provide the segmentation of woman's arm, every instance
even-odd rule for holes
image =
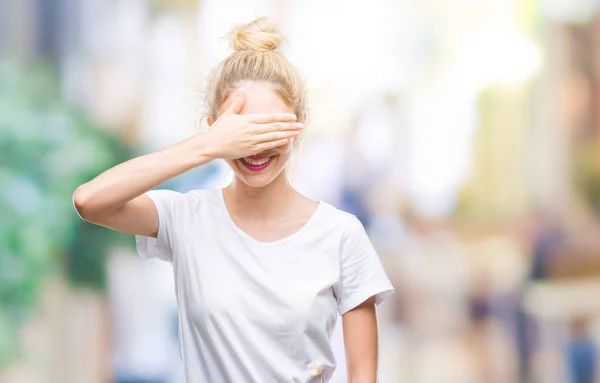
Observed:
[[[203,139],[195,137],[159,151],[133,159],[109,169],[89,182],[78,187],[73,196],[74,205],[81,218],[87,221],[119,231],[131,234],[151,236],[156,237],[158,229],[158,214],[152,200],[143,193],[186,171],[209,162],[212,158],[203,147]]]
[[[378,356],[378,333],[375,303],[375,298],[373,297],[346,313],[342,316],[344,340],[346,355],[348,383],[377,383]]]
[[[158,228],[158,213],[152,200],[144,193],[174,177],[196,167],[207,163],[216,158],[237,158],[258,153],[287,143],[289,139],[297,136],[304,125],[295,122],[296,116],[289,114],[269,114],[239,115],[244,103],[243,96],[238,94],[234,99],[231,105],[213,125],[209,132],[196,135],[182,142],[153,153],[136,158],[111,168],[89,182],[78,187],[73,196],[73,203],[78,213],[84,220],[125,233],[157,237]]]

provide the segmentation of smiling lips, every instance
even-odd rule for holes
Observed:
[[[240,161],[244,166],[247,169],[253,172],[258,172],[263,170],[267,168],[272,161],[275,156],[266,157],[264,156],[253,156],[249,157],[245,157],[240,159]]]

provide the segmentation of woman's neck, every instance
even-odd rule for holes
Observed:
[[[231,213],[242,216],[260,219],[272,217],[281,214],[282,210],[293,201],[297,193],[288,182],[284,172],[282,172],[277,178],[267,185],[259,188],[249,186],[236,177],[233,181],[224,191],[224,197],[227,202],[227,206]]]

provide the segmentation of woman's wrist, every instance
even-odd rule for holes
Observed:
[[[184,147],[185,157],[191,160],[190,168],[194,168],[208,163],[218,158],[211,149],[210,141],[207,138],[206,133],[200,133],[181,143]]]

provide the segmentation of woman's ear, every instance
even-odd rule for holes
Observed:
[[[207,116],[207,123],[209,127],[214,123],[214,120],[212,116]]]
[[[303,112],[298,121],[299,122],[304,124],[305,122],[306,124],[307,118],[307,113],[305,112]]]

